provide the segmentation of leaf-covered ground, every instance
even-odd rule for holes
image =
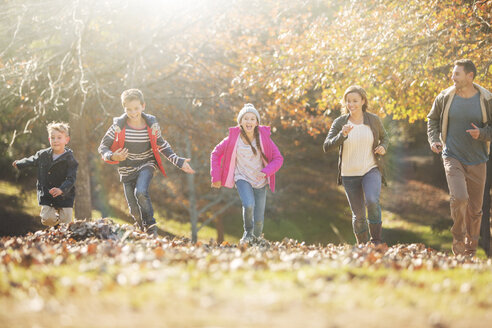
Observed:
[[[280,242],[264,241],[249,247],[239,247],[226,243],[219,245],[213,242],[192,244],[186,239],[152,238],[134,231],[132,226],[115,224],[107,219],[89,222],[81,221],[21,237],[4,237],[0,241],[0,325],[4,327],[131,327],[144,325],[170,327],[344,327],[348,326],[383,327],[488,327],[492,319],[492,262],[484,260],[456,257],[427,248],[421,244],[357,247],[350,245],[308,245],[287,239]]]

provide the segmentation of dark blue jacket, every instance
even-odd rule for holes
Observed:
[[[33,166],[37,167],[37,194],[39,205],[45,205],[57,208],[66,207],[73,207],[75,195],[75,183],[78,164],[73,155],[72,150],[66,148],[66,152],[53,161],[53,156],[51,148],[39,150],[35,155],[17,161],[16,164],[19,169]],[[61,188],[63,194],[57,197],[53,197],[49,192],[50,188]]]

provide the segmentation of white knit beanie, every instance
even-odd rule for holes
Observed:
[[[237,119],[238,124],[240,125],[242,117],[247,113],[254,113],[257,118],[258,124],[260,124],[260,116],[258,112],[253,105],[254,104],[248,103],[246,104],[245,104],[239,113]]]

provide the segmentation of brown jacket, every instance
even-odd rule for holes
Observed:
[[[430,145],[436,142],[441,142],[445,145],[447,133],[449,113],[449,109],[457,89],[453,86],[443,91],[436,97],[431,110],[427,116],[428,120],[427,127],[428,141]],[[480,100],[482,115],[482,122],[484,123],[484,127],[480,129],[480,134],[478,140],[490,142],[492,139],[492,93],[479,85],[474,83],[474,86],[480,94]],[[489,149],[489,144],[486,148]]]

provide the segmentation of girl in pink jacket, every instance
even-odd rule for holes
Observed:
[[[229,135],[218,144],[211,153],[211,175],[213,188],[219,188],[223,186],[229,188],[236,186],[242,203],[244,233],[239,243],[251,243],[262,235],[266,197],[267,184],[273,193],[275,189],[275,174],[283,164],[283,158],[278,148],[271,139],[270,126],[259,126],[260,116],[252,104],[246,104],[239,113],[237,118],[238,126],[229,128]]]

